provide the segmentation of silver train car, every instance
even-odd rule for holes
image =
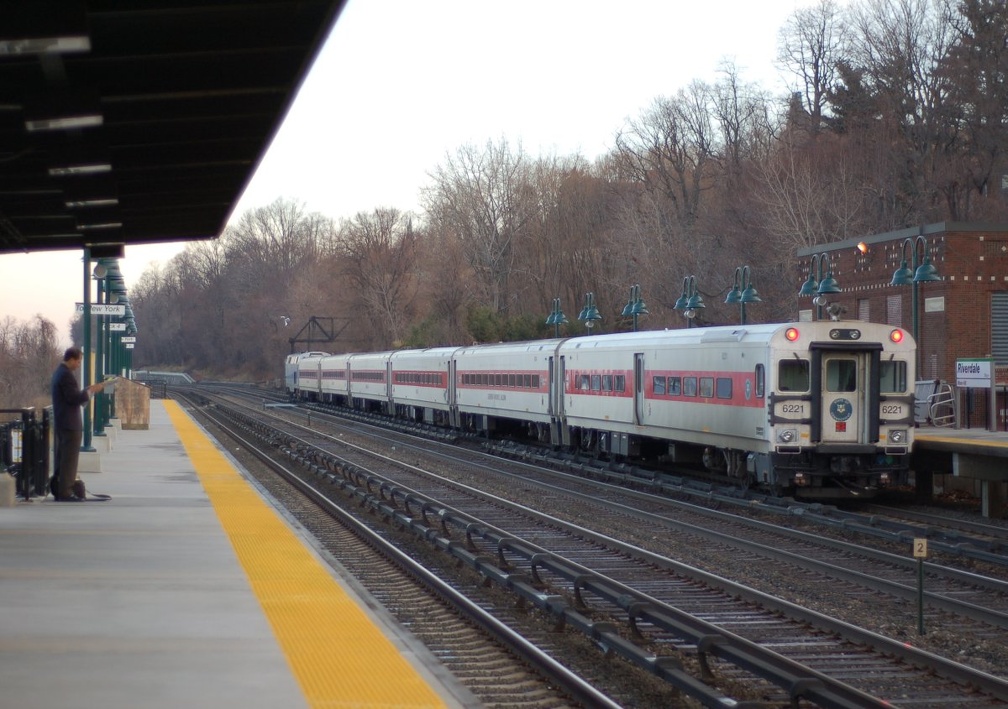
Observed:
[[[905,483],[914,432],[915,343],[904,329],[878,323],[824,321],[623,333],[516,343],[326,356],[309,352],[297,359],[298,378],[284,377],[292,397],[321,400],[465,430],[533,439],[553,447],[615,459],[657,461],[694,465],[750,486],[808,498],[866,497],[886,486]],[[340,390],[326,390],[324,372],[330,361],[344,373]]]

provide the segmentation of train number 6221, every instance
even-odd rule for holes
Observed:
[[[881,407],[881,414],[891,414],[900,415],[902,412],[902,407],[899,405],[887,405],[883,404]]]
[[[799,403],[785,403],[781,405],[781,413],[791,413],[804,414],[804,405]]]

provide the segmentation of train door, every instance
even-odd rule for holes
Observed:
[[[634,358],[634,425],[642,425],[645,418],[644,413],[645,400],[644,393],[644,382],[645,378],[644,359],[643,353],[635,353]]]
[[[446,400],[448,407],[449,425],[453,428],[459,428],[461,424],[458,410],[457,397],[457,384],[456,380],[457,370],[457,363],[453,355],[448,359],[447,366],[447,379],[445,383],[446,391]]]
[[[549,380],[548,385],[548,410],[550,417],[550,430],[551,444],[555,446],[568,446],[570,442],[569,430],[564,422],[565,368],[565,357],[550,357],[548,361]]]
[[[385,378],[386,382],[386,390],[385,394],[386,398],[387,412],[390,416],[395,414],[395,409],[393,397],[393,378],[392,380],[393,368],[391,357],[386,362],[386,374]]]
[[[822,394],[821,409],[821,441],[829,443],[868,443],[867,426],[867,414],[870,410],[867,399],[870,389],[868,385],[870,358],[869,352],[823,351],[821,359]]]

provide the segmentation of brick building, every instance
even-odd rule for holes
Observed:
[[[836,242],[798,251],[797,256],[803,279],[810,274],[819,282],[831,271],[841,292],[825,297],[827,303],[817,308],[810,296],[798,297],[799,319],[812,320],[820,309],[824,319],[832,312],[842,318],[894,324],[913,332],[913,295],[917,296],[917,339],[919,351],[918,381],[940,379],[954,384],[956,359],[994,357],[999,384],[1004,384],[1008,368],[1008,224],[993,224],[944,222]],[[941,280],[910,285],[892,285],[893,277],[905,259],[911,273],[928,260]]]

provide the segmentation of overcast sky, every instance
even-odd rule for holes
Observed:
[[[429,181],[428,173],[462,145],[504,140],[530,154],[584,155],[590,161],[612,148],[614,134],[660,95],[671,95],[694,79],[714,81],[724,59],[735,62],[743,79],[783,96],[788,82],[775,65],[778,30],[797,8],[811,5],[813,0],[723,0],[713,3],[666,0],[423,0],[350,0],[303,86],[292,109],[231,218],[281,197],[306,204],[306,209],[339,219],[382,207],[417,210],[419,189]],[[69,344],[68,324],[83,293],[83,267],[79,250],[41,254],[0,255],[0,315],[26,320],[38,312],[55,323],[65,344]],[[121,266],[128,290],[151,262],[165,264],[183,244],[127,247]],[[146,323],[137,322],[141,337]]]

